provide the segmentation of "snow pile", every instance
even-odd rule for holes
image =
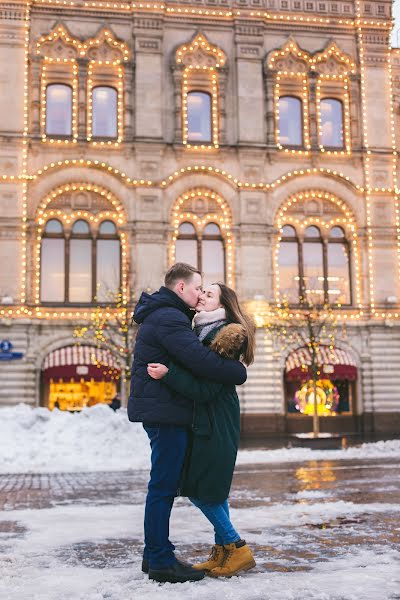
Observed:
[[[52,472],[145,469],[149,468],[149,443],[141,424],[129,423],[125,409],[114,412],[106,405],[98,405],[74,414],[57,410],[51,412],[44,408],[32,408],[23,404],[13,407],[0,407],[0,472]],[[375,458],[400,458],[400,440],[391,440],[334,451],[317,451],[304,448],[284,448],[276,450],[243,450],[239,452],[238,464],[297,462],[312,460],[331,460]]]
[[[252,451],[244,450],[239,453],[237,464],[277,463],[288,462],[301,462],[311,460],[339,460],[379,458],[400,458],[400,440],[389,440],[372,443],[365,443],[361,445],[339,450],[314,450],[307,448],[285,448],[274,450],[254,450]]]
[[[23,404],[13,407],[0,408],[0,472],[49,472],[103,470],[118,470],[148,468],[149,462],[149,446],[147,436],[140,423],[129,423],[126,410],[112,411],[107,405],[98,405],[86,409],[80,413],[70,413],[58,410],[50,411],[45,408],[32,408]]]

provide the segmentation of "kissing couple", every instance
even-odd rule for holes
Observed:
[[[254,567],[255,561],[251,551],[230,520],[228,501],[240,436],[240,406],[235,386],[243,384],[247,377],[245,365],[253,363],[255,347],[255,324],[239,305],[236,292],[222,283],[214,283],[203,290],[201,272],[187,263],[175,263],[165,275],[165,285],[152,295],[143,292],[135,308],[133,319],[140,327],[136,338],[128,411],[129,421],[142,423],[150,441],[151,451],[151,470],[145,509],[142,570],[151,580],[174,583],[201,580],[206,574],[215,577],[230,577]],[[193,565],[176,558],[175,548],[169,539],[169,521],[174,500],[177,495],[188,497],[214,527],[215,540],[207,561]]]

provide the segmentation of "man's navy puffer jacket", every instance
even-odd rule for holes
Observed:
[[[217,382],[240,385],[246,381],[246,368],[239,362],[223,358],[210,350],[201,343],[192,329],[191,322],[194,312],[172,291],[162,286],[159,291],[151,295],[143,292],[134,311],[134,321],[141,325],[137,334],[132,371],[131,389],[128,405],[128,416],[130,421],[157,424],[191,425],[193,415],[193,403],[174,392],[159,380],[152,379],[147,372],[147,364],[151,362],[168,365],[170,359],[190,370],[194,375]]]

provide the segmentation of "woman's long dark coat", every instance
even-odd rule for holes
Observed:
[[[211,503],[222,503],[228,498],[232,481],[240,437],[240,407],[235,385],[218,384],[204,379],[197,378],[184,368],[171,362],[168,373],[162,381],[179,394],[194,400],[195,406],[192,428],[191,440],[181,482],[180,495],[192,497]],[[230,344],[230,355],[232,355],[232,344],[239,343],[232,334],[232,325],[227,325],[212,331],[210,342],[217,334],[220,351],[226,344]]]

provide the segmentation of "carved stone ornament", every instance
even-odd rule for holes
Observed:
[[[176,63],[183,67],[189,67],[193,66],[203,68],[201,67],[212,68],[219,68],[224,66],[226,62],[226,55],[220,48],[209,43],[205,36],[199,32],[192,41],[179,47],[176,52]]]

